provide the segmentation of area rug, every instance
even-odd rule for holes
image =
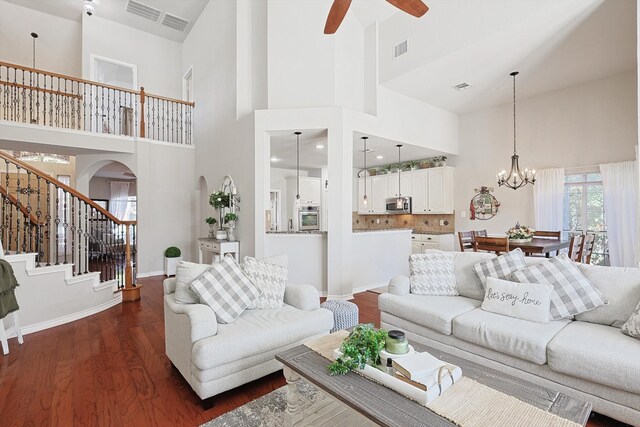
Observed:
[[[284,386],[270,393],[216,418],[202,425],[204,427],[280,427],[284,425],[284,414],[287,405],[286,398],[287,386]],[[303,381],[299,381],[300,398],[299,402],[304,410],[314,404],[327,398],[326,395],[308,383]]]

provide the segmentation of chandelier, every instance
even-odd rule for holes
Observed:
[[[514,134],[513,141],[514,149],[513,154],[511,157],[511,167],[508,173],[503,169],[495,175],[499,186],[505,186],[515,190],[527,184],[535,184],[535,170],[530,171],[527,167],[522,171],[519,165],[519,157],[517,153],[516,146],[516,76],[520,73],[516,71],[509,74],[513,77],[513,128]]]

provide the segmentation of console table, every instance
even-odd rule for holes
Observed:
[[[211,238],[198,238],[199,254],[198,259],[199,263],[203,264],[203,252],[210,252],[224,258],[225,254],[232,253],[237,261],[239,262],[239,241],[218,240]]]

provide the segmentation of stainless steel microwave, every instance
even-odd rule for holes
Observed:
[[[405,196],[403,197],[398,197],[390,198],[386,199],[386,210],[387,214],[412,214],[412,201],[411,197]]]
[[[320,230],[320,214],[318,206],[304,206],[300,208],[298,215],[299,215],[298,219],[299,231]]]

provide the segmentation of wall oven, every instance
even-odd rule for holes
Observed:
[[[386,214],[412,214],[412,201],[411,197],[395,197],[393,198],[386,198]]]
[[[298,216],[299,231],[320,230],[320,214],[318,206],[302,206],[299,211]]]

